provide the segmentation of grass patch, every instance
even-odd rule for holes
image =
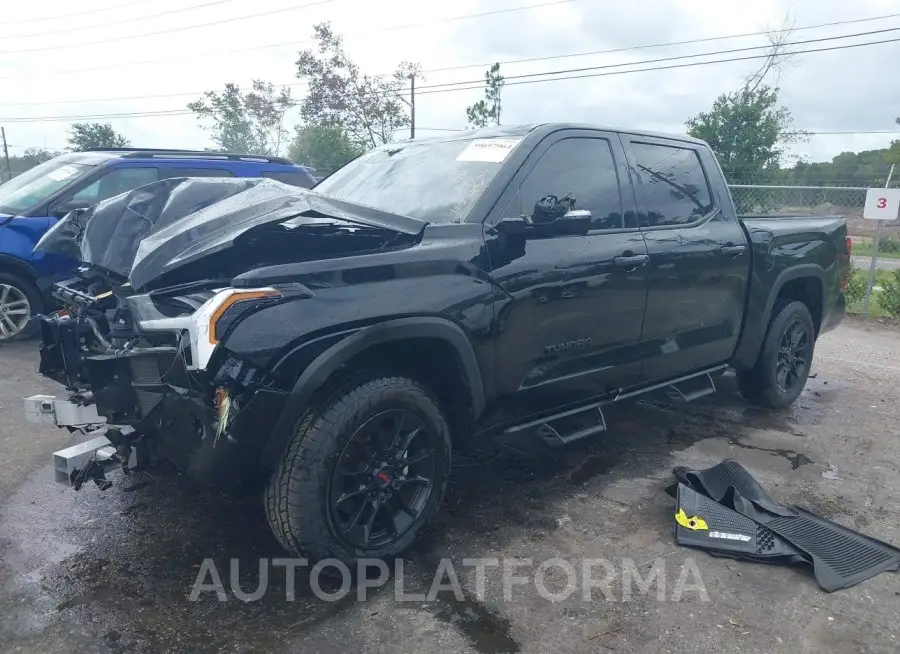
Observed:
[[[871,256],[873,251],[873,242],[861,243],[854,242],[852,248],[852,256]],[[878,258],[889,258],[900,259],[900,252],[891,252],[879,251]]]
[[[886,310],[882,308],[878,301],[880,293],[879,286],[882,287],[891,281],[892,277],[892,271],[877,269],[876,273],[869,305],[869,317],[884,318],[891,316]],[[848,304],[847,311],[849,314],[862,315],[864,304],[864,298]],[[860,272],[865,283],[868,279],[868,268]],[[856,254],[856,249],[854,246],[854,254]]]

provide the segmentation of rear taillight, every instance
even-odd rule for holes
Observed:
[[[847,252],[848,256],[852,251],[852,239],[849,235],[845,237],[846,254]]]

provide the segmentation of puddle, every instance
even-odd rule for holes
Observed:
[[[792,470],[798,470],[802,465],[814,464],[815,462],[804,454],[790,449],[774,448],[769,448],[751,445],[744,442],[737,438],[729,438],[731,444],[743,449],[767,452],[773,455],[782,457],[790,462]]]
[[[480,601],[466,595],[461,601],[452,591],[446,591],[436,595],[436,606],[429,607],[434,616],[443,622],[454,625],[470,642],[477,651],[486,654],[513,654],[521,651],[521,647],[511,634],[511,625],[509,620],[492,612]]]

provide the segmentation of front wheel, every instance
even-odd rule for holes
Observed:
[[[771,321],[757,361],[753,369],[737,373],[739,389],[746,400],[754,404],[771,408],[781,408],[789,406],[798,398],[806,383],[811,367],[815,341],[815,329],[811,315],[806,305],[798,301],[783,305]]]
[[[412,545],[438,511],[449,477],[451,448],[449,427],[434,397],[416,381],[402,377],[373,375],[355,379],[324,394],[300,419],[292,440],[266,490],[266,510],[271,528],[282,546],[294,554],[314,560],[336,558],[350,565],[358,558],[386,558],[396,556]]]

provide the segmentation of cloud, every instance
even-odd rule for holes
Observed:
[[[367,73],[389,72],[402,60],[419,61],[427,71],[417,98],[417,120],[421,136],[430,128],[465,128],[465,107],[481,96],[480,89],[427,93],[427,85],[483,80],[484,66],[496,61],[545,57],[752,32],[779,24],[789,9],[798,27],[896,12],[894,0],[821,1],[760,0],[741,4],[698,0],[649,0],[627,3],[592,2],[584,0],[463,20],[446,20],[464,14],[495,11],[543,0],[461,0],[449,6],[404,0],[341,0],[297,10],[313,0],[274,0],[255,6],[236,0],[191,0],[190,11],[179,0],[146,0],[109,10],[113,0],[81,0],[79,14],[65,19],[19,22],[36,17],[74,13],[70,2],[47,0],[38,8],[27,3],[11,3],[0,26],[1,121],[13,146],[64,147],[68,122],[12,122],[8,118],[181,110],[197,91],[220,89],[228,81],[246,84],[255,76],[278,83],[295,83],[296,50],[308,46],[313,24],[326,19],[344,36],[348,51]],[[741,62],[533,84],[508,85],[503,96],[504,122],[575,121],[682,133],[685,119],[708,108],[719,94],[733,90],[758,62]],[[900,43],[800,55],[779,77],[783,100],[793,113],[796,127],[824,131],[891,130],[900,111],[900,88],[891,81],[891,64],[900,54]],[[507,77],[558,70],[620,64],[763,44],[763,37],[744,38],[502,65]],[[204,147],[210,141],[191,115],[106,119],[138,145],[166,147]],[[891,135],[822,135],[797,149],[796,154],[815,160],[829,159],[840,151],[887,146]],[[900,18],[796,32],[794,40],[900,27]],[[900,31],[833,43],[900,38]],[[154,96],[136,100],[104,100],[128,96]],[[32,34],[63,29],[68,31],[41,37]],[[433,69],[472,65],[477,67],[437,71]],[[146,37],[139,35],[164,30],[178,30]],[[279,13],[223,22],[273,11]],[[91,27],[115,21],[128,21],[116,25]]]

